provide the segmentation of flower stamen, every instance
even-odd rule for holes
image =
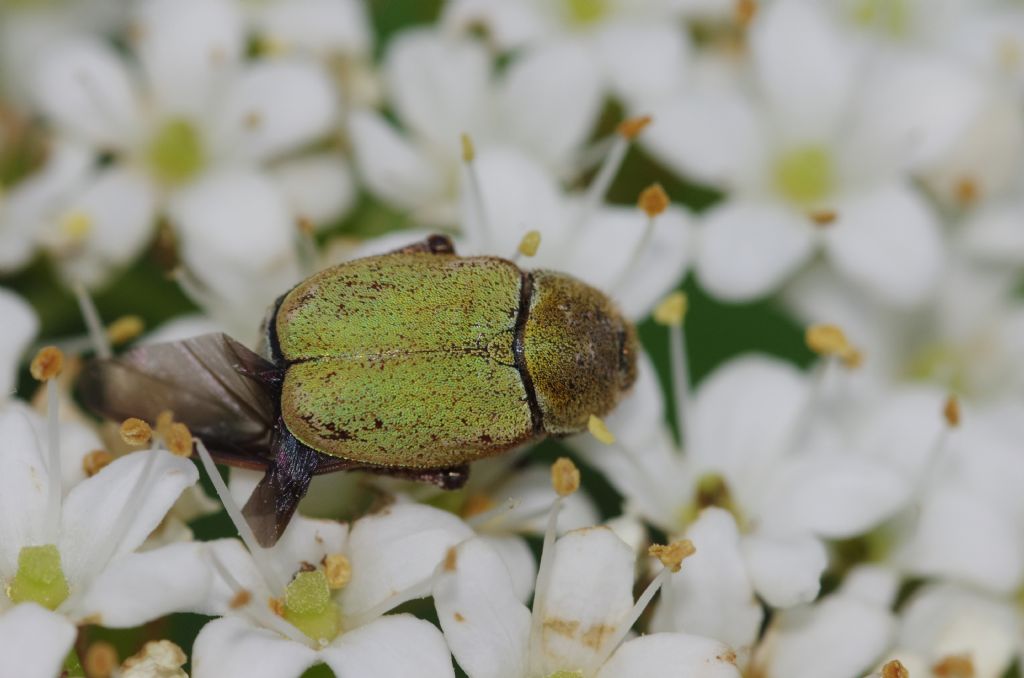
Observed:
[[[680,447],[685,449],[688,425],[691,420],[690,413],[690,381],[684,324],[685,317],[688,309],[688,299],[684,292],[678,291],[666,297],[656,308],[654,312],[655,321],[669,328],[669,337],[670,366],[672,382],[672,390],[676,406],[676,419]]]
[[[483,198],[482,183],[475,163],[476,157],[475,147],[471,138],[467,133],[463,133],[460,137],[462,156],[467,182],[469,187],[471,204],[481,231],[489,246],[491,230],[485,203]]]
[[[63,367],[64,359],[63,353],[55,347],[49,346],[40,350],[31,363],[30,370],[34,378],[46,382],[47,408],[47,473],[49,484],[47,503],[46,526],[52,542],[56,543],[59,535],[63,485],[61,468],[59,414],[60,395],[58,389],[57,379]]]
[[[604,421],[595,415],[590,415],[588,422],[588,430],[591,435],[600,442],[606,445],[611,445],[615,443],[616,439],[613,433],[607,427]]]
[[[73,289],[97,357],[105,360],[113,356],[107,333],[104,328],[98,312],[92,299],[82,284],[76,284]]]

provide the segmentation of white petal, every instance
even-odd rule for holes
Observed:
[[[413,676],[425,678],[455,678],[448,648],[441,633],[430,623],[406,614],[383,617],[361,627],[342,634],[328,647],[321,651],[322,658],[339,677],[346,678],[397,678],[401,676]]]
[[[800,603],[806,603],[816,598],[820,588],[820,578],[827,564],[827,555],[823,544],[818,539],[808,536],[779,537],[755,534],[743,538],[741,545],[750,576],[757,591],[768,604],[775,607],[787,607]]]
[[[542,236],[536,264],[544,265],[551,260],[560,262],[565,260],[565,249],[569,226],[560,191],[554,177],[537,163],[522,153],[511,149],[489,149],[478,154],[475,165],[480,184],[481,200],[485,213],[483,223],[478,215],[471,186],[465,181],[460,189],[461,207],[461,225],[470,241],[469,248],[474,254],[489,254],[508,257],[515,253],[522,237],[530,230],[538,230]]]
[[[888,609],[858,600],[852,597],[839,594],[828,597],[819,604],[784,611],[778,615],[769,630],[755,660],[757,669],[770,678],[846,678],[863,675],[879,660],[891,641],[895,623]]]
[[[0,287],[0,315],[4,320],[4,331],[0,335],[0,398],[14,392],[19,367],[24,353],[39,330],[39,320],[35,310],[16,293]]]
[[[696,264],[699,280],[713,295],[728,301],[743,301],[753,299],[774,291],[810,257],[813,243],[811,227],[807,218],[784,207],[768,203],[728,202],[709,211],[703,219]]]
[[[93,287],[105,284],[119,269],[132,261],[146,245],[153,231],[157,199],[154,186],[144,174],[127,167],[115,167],[101,172],[69,201],[59,219],[80,216],[88,220],[89,228],[82,241],[71,245],[69,253],[64,256],[59,243],[56,253],[63,278]]]
[[[761,356],[748,356],[735,359],[720,367],[702,383],[694,397],[689,454],[701,469],[716,470],[724,474],[733,493],[743,502],[744,498],[760,496],[759,489],[768,472],[775,469],[780,459],[793,452],[789,448],[792,433],[806,415],[806,408],[809,396],[808,386],[802,374],[790,364]]]
[[[968,68],[951,60],[932,56],[910,57],[905,54],[899,59],[880,59],[875,71],[867,73],[863,79],[864,85],[857,97],[862,119],[848,130],[848,139],[855,145],[863,145],[868,151],[883,155],[902,166],[915,166],[932,161],[948,150],[965,130],[984,102],[984,79],[976,77]]]
[[[70,613],[81,623],[94,623],[113,628],[137,626],[162,616],[176,612],[211,613],[209,583],[211,571],[209,560],[205,557],[206,543],[186,542],[173,544],[141,553],[128,553],[114,560],[88,586],[80,600],[76,600]]]
[[[7,580],[13,577],[17,569],[17,559],[21,546],[46,543],[53,538],[46,534],[45,524],[50,487],[44,451],[41,447],[28,417],[20,408],[6,407],[0,410],[0,440],[4,441],[0,458],[0,537],[0,578]]]
[[[765,153],[762,125],[749,101],[737,92],[723,88],[704,88],[669,100],[651,109],[652,123],[638,139],[644,149],[678,173],[726,189],[733,189],[750,181],[752,176],[761,174]]]
[[[400,33],[389,45],[383,68],[384,74],[396,113],[405,125],[428,142],[435,151],[457,157],[460,135],[464,133],[477,137],[480,132],[480,121],[485,111],[490,74],[489,58],[483,47],[475,41],[451,38],[438,32],[425,29],[415,29]]]
[[[229,616],[209,622],[196,637],[192,655],[192,678],[298,678],[305,670],[318,662],[318,655],[314,650],[297,642],[285,639],[272,631],[252,627],[239,616]]]
[[[340,155],[320,154],[284,162],[271,169],[271,174],[286,195],[291,207],[291,212],[319,226],[329,225],[342,217],[354,206],[356,198],[356,187],[352,173],[344,159]]]
[[[677,286],[684,276],[690,256],[689,241],[693,228],[689,213],[674,207],[655,218],[651,234],[646,236],[649,219],[642,211],[632,208],[606,207],[597,211],[592,219],[581,227],[581,236],[568,253],[563,269],[581,279],[611,294],[626,315],[635,319],[643,318],[662,297]]]
[[[940,576],[973,584],[987,590],[1008,593],[1019,587],[1024,569],[1024,550],[1019,529],[1009,515],[983,496],[965,489],[951,487],[931,492],[923,503],[913,540],[905,546],[905,561],[911,571],[924,576]]]
[[[735,663],[736,655],[727,645],[712,639],[676,633],[658,633],[633,639],[623,644],[608,660],[597,674],[596,678],[648,678],[655,675],[661,678],[740,678],[741,674]]]
[[[732,516],[722,509],[710,508],[703,511],[686,533],[698,551],[687,559],[682,569],[665,582],[651,625],[651,630],[694,633],[721,640],[734,648],[743,656],[747,656],[755,643],[764,616],[762,608],[756,597],[740,549],[739,532]]]
[[[849,538],[868,531],[889,517],[909,500],[913,484],[882,463],[850,455],[821,454],[806,456],[788,463],[772,481],[767,504],[763,509],[765,528],[805,530],[826,538],[837,539]]]
[[[553,168],[561,168],[573,160],[572,155],[588,138],[599,114],[603,98],[599,71],[592,55],[581,44],[564,41],[530,50],[510,66],[497,94],[497,99],[503,131],[511,145],[527,150]]]
[[[171,220],[179,231],[182,261],[217,297],[231,305],[219,319],[240,325],[243,332],[251,332],[251,327],[257,327],[268,305],[300,278],[295,241],[295,223],[283,195],[265,175],[241,171],[226,171],[207,176],[172,196],[168,207]]]
[[[311,50],[322,55],[343,55],[350,56],[366,54],[372,46],[373,36],[364,4],[359,0],[288,0],[284,2],[274,2],[251,8],[256,14],[255,20],[263,36],[287,49],[294,48]]]
[[[349,525],[331,520],[311,519],[301,515],[295,515],[273,550],[275,559],[294,565],[296,570],[301,563],[319,564],[326,555],[344,553],[347,545]]]
[[[903,610],[898,644],[936,658],[965,655],[970,657],[974,668],[974,675],[980,678],[993,678],[1004,675],[1018,650],[1021,627],[1019,615],[1008,602],[992,598],[948,584],[931,584],[919,589],[907,602]]]
[[[512,580],[501,557],[486,543],[478,539],[471,539],[458,546],[453,568],[445,567],[434,588],[434,598],[439,620],[447,641],[460,667],[473,678],[519,678],[527,674],[528,649],[531,614],[512,591]]]
[[[919,303],[936,286],[943,262],[943,246],[936,217],[921,197],[908,186],[890,185],[865,194],[840,200],[836,207],[837,219],[825,229],[826,252],[837,269],[880,299],[893,304],[907,306]]]
[[[750,34],[752,58],[762,91],[778,124],[796,131],[804,138],[820,139],[835,131],[854,93],[853,80],[856,63],[851,44],[829,21],[827,15],[812,3],[785,1],[774,4],[756,19]]]
[[[0,613],[0,675],[22,678],[52,678],[60,673],[67,655],[72,648],[77,634],[77,628],[64,617],[49,611],[33,603],[24,603]]]
[[[141,132],[140,126],[141,114],[133,83],[124,63],[112,49],[99,42],[80,40],[59,45],[50,52],[41,64],[34,83],[35,97],[44,113],[53,119],[58,127],[80,141],[106,149],[121,149],[131,144]]]
[[[541,676],[563,669],[580,670],[586,675],[595,669],[628,618],[633,605],[632,591],[635,574],[635,556],[632,550],[609,529],[598,527],[571,532],[556,541],[550,578],[546,590],[538,592],[541,608],[535,599],[533,614],[542,616],[543,624],[538,647],[531,647],[531,653],[539,664]]]
[[[327,74],[313,62],[294,60],[280,60],[258,63],[248,68],[235,79],[224,93],[224,108],[219,112],[210,137],[222,143],[222,153],[240,154],[243,158],[264,160],[295,150],[328,134],[335,123],[337,115],[336,95]]]
[[[690,56],[690,46],[686,33],[670,23],[658,23],[651,21],[630,23],[624,22],[611,22],[596,35],[597,45],[604,69],[610,79],[612,88],[620,98],[629,103],[634,110],[664,100],[674,93],[686,79]]]
[[[442,197],[446,188],[445,179],[431,157],[423,150],[413,145],[377,113],[365,111],[355,111],[349,117],[349,135],[352,141],[357,167],[369,190],[381,199],[400,208],[408,210],[418,208]]]
[[[498,529],[529,534],[542,535],[546,527],[546,510],[557,497],[551,485],[550,469],[539,466],[531,466],[518,470],[509,468],[504,472],[508,479],[496,485],[489,495],[495,500],[518,499],[517,505],[499,524]],[[585,492],[577,492],[565,499],[557,523],[559,534],[578,528],[592,526],[601,521],[599,512]]]
[[[343,613],[349,617],[387,606],[394,607],[410,599],[429,595],[428,591],[418,589],[428,580],[451,546],[472,535],[472,530],[455,516],[447,512],[421,505],[394,505],[379,513],[363,517],[354,523],[349,538],[348,555],[352,568],[352,579],[340,595]]]
[[[175,456],[165,451],[141,451],[119,458],[96,474],[74,487],[64,500],[59,547],[64,571],[71,586],[87,581],[98,574],[113,557],[134,551],[157,526],[183,490],[198,480],[197,470],[190,460]]]
[[[532,550],[524,537],[515,536],[481,535],[481,539],[497,552],[509,572],[512,582],[512,590],[516,599],[523,602],[529,601],[533,593],[537,571],[537,562]]]
[[[209,107],[211,98],[216,98],[235,74],[245,46],[242,19],[235,4],[224,0],[150,0],[139,4],[135,19],[137,29],[132,32],[134,46],[148,78],[154,105],[167,117],[186,115],[190,117],[202,117]]]

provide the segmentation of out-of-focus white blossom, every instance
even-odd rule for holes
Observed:
[[[0,335],[0,404],[14,392],[19,368],[24,354],[39,329],[39,319],[33,308],[14,292],[0,287],[0,318],[4,319],[4,330]]]

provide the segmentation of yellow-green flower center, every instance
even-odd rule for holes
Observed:
[[[968,380],[969,360],[957,347],[947,344],[935,343],[926,346],[919,351],[914,356],[907,367],[906,372],[908,377],[915,380],[939,383],[957,393],[963,393],[967,391]]]
[[[858,0],[853,9],[853,20],[860,24],[897,38],[905,36],[909,32],[910,22],[910,9],[907,0]]]
[[[778,157],[774,170],[775,183],[782,195],[792,202],[801,204],[814,203],[828,196],[833,189],[835,183],[833,160],[827,148],[819,145],[810,145],[789,150]]]
[[[733,498],[725,478],[721,474],[714,472],[705,473],[698,481],[695,495],[692,503],[684,507],[681,512],[681,522],[682,526],[688,525],[697,519],[703,509],[711,507],[716,507],[727,511],[733,515],[738,525],[742,530],[745,524],[745,519],[740,508]]]
[[[334,639],[341,631],[341,617],[340,610],[331,598],[331,592],[324,571],[318,570],[298,573],[286,588],[284,601],[285,605],[284,618],[314,641],[325,643]]]
[[[560,670],[551,674],[546,678],[583,678],[583,673],[580,671],[574,671]]]
[[[205,151],[200,133],[192,122],[182,118],[167,120],[158,130],[151,140],[148,150],[148,160],[153,171],[161,179],[169,183],[181,183],[194,177],[204,166],[206,159]]]
[[[584,26],[596,23],[603,19],[607,15],[609,8],[609,0],[564,0],[569,18],[573,23]]]
[[[61,567],[60,553],[55,545],[24,546],[18,554],[18,570],[5,591],[13,603],[34,602],[51,610],[55,609],[69,596],[69,587]]]

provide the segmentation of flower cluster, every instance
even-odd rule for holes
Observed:
[[[1014,0],[12,0],[0,9],[0,676],[452,678],[1004,678],[1024,673],[1024,5]],[[84,409],[75,384],[93,357],[108,358],[125,344],[167,342],[219,330],[256,349],[262,320],[275,299],[318,270],[420,242],[429,234],[446,234],[459,255],[502,257],[523,268],[563,271],[604,292],[639,330],[638,379],[608,417],[590,416],[589,430],[473,463],[468,483],[458,491],[357,470],[317,476],[275,546],[263,546],[242,513],[264,471],[217,468],[201,432],[170,410],[149,421],[101,422]],[[452,430],[442,402],[425,409]]]

